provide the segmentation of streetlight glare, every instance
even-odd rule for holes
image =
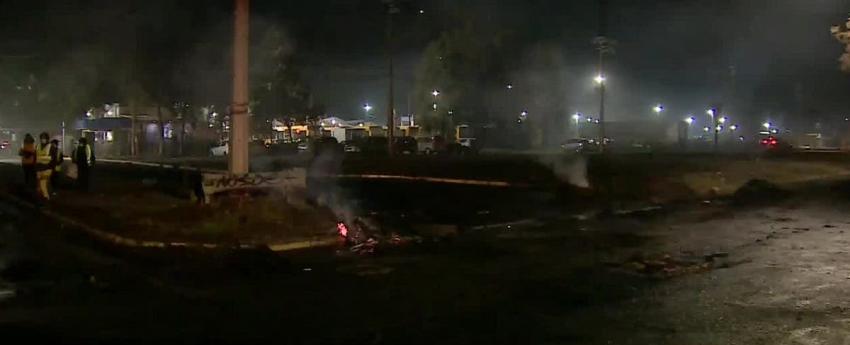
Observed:
[[[507,84],[506,88],[508,89],[512,89],[513,87],[513,85],[511,84]]]
[[[659,104],[654,107],[653,106],[653,111],[657,113],[661,113],[664,109],[664,107],[660,104]]]
[[[725,123],[728,119],[727,117],[721,117],[718,121],[721,123]]]
[[[707,126],[703,128],[704,133],[705,132],[709,132],[710,130],[711,129]]]
[[[696,119],[692,116],[688,116],[690,117],[687,117],[684,121],[689,125],[693,124],[695,120]]]
[[[715,110],[713,109],[708,109],[706,112],[706,114],[713,117],[715,114]]]
[[[579,113],[574,113],[576,114],[572,115],[572,118],[577,121],[581,118],[581,114]]]
[[[594,80],[597,84],[601,84],[605,82],[606,78],[602,75],[600,74],[595,77]]]
[[[363,106],[363,109],[367,112],[371,111],[372,108],[373,110],[373,107],[367,103]]]
[[[732,125],[728,128],[732,131],[736,131],[738,129],[738,125]]]
[[[523,110],[520,115],[523,116],[523,117],[528,115],[528,112],[525,110]]]
[[[430,93],[435,97],[439,96],[440,92],[437,90],[435,89]]]
[[[771,129],[769,128],[773,125],[769,122],[766,122],[761,125],[767,129]]]

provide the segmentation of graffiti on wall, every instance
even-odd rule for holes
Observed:
[[[210,199],[219,195],[235,193],[248,193],[259,190],[263,190],[285,194],[290,193],[295,190],[302,190],[306,189],[306,170],[302,168],[295,168],[279,172],[265,173],[252,173],[237,175],[218,173],[204,173],[202,185],[206,203],[211,201]]]

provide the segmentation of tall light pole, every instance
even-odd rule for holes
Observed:
[[[394,147],[393,142],[395,125],[394,124],[394,64],[393,57],[394,53],[393,20],[393,16],[399,12],[399,9],[394,0],[383,0],[387,8],[386,31],[386,38],[388,62],[388,77],[389,81],[387,119],[387,124],[388,152],[392,156]]]
[[[599,137],[604,145],[606,136],[605,127],[605,95],[606,91],[604,65],[604,56],[614,54],[616,41],[612,40],[607,37],[607,20],[608,0],[599,0],[598,23],[598,29],[597,36],[592,42],[598,52],[598,65],[596,81],[599,85],[600,94],[599,109]]]
[[[248,109],[249,96],[248,92],[249,32],[249,0],[235,0],[233,58],[233,87],[231,111],[231,123],[228,173],[236,175],[249,173],[248,140],[249,136]]]

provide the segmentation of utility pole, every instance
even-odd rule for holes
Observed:
[[[233,56],[233,98],[231,108],[231,123],[229,157],[229,173],[236,175],[249,173],[248,140],[249,135],[248,116],[248,81],[249,37],[249,0],[235,0]]]
[[[593,39],[593,43],[598,52],[598,74],[595,79],[599,85],[600,92],[599,113],[599,138],[604,147],[606,135],[605,104],[606,82],[607,82],[604,70],[604,56],[609,55],[614,53],[614,47],[617,42],[607,37],[608,31],[607,17],[608,15],[608,0],[599,0],[598,24],[599,24],[597,37]]]
[[[394,122],[394,64],[393,57],[394,53],[393,34],[393,16],[399,12],[399,9],[394,1],[395,0],[384,0],[387,7],[386,38],[388,61],[388,73],[389,85],[388,96],[387,119],[387,125],[388,151],[390,155],[393,155],[393,147],[394,131],[395,127]]]

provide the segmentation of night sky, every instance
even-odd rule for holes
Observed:
[[[734,66],[736,95],[747,103],[746,115],[756,122],[768,116],[808,121],[808,117],[835,119],[850,114],[850,75],[839,73],[836,60],[843,49],[829,34],[829,26],[842,23],[850,11],[850,0],[667,0],[659,1],[611,0],[608,33],[620,43],[609,63],[609,114],[614,120],[647,116],[655,103],[663,103],[672,117],[701,111],[719,97],[728,82],[730,70]],[[232,1],[193,1],[7,0],[0,2],[0,64],[6,65],[4,80],[9,81],[8,65],[24,68],[84,68],[99,61],[84,58],[71,59],[75,52],[87,50],[128,50],[130,45],[172,67],[169,74],[154,76],[177,86],[183,95],[198,102],[227,104]],[[385,14],[380,0],[253,1],[252,21],[254,28],[275,24],[285,29],[292,42],[289,47],[302,68],[302,75],[329,114],[358,118],[364,101],[373,104],[380,113],[386,103]],[[596,0],[553,1],[539,0],[472,1],[412,0],[404,3],[397,19],[397,110],[407,112],[407,95],[412,89],[414,70],[426,45],[444,31],[462,25],[471,15],[483,24],[515,32],[521,43],[516,49],[525,50],[536,45],[554,46],[562,52],[564,73],[569,76],[566,112],[578,111],[590,114],[597,110],[593,82],[595,56],[590,42],[598,30]]]

